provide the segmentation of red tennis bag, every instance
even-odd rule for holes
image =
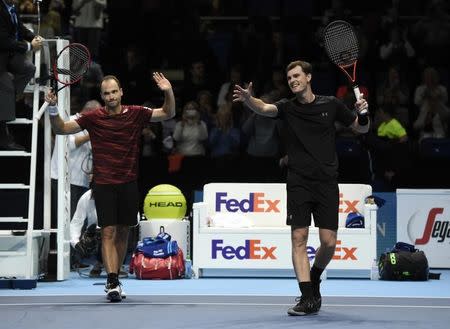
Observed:
[[[134,273],[137,279],[174,279],[183,278],[185,274],[185,269],[184,256],[181,248],[179,248],[177,254],[163,258],[157,258],[147,257],[141,252],[135,252],[132,256],[129,267],[129,273],[132,274]]]

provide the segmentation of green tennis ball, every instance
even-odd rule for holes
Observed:
[[[186,215],[186,200],[180,189],[175,186],[167,184],[160,184],[150,189],[144,200],[144,206],[143,208],[145,217],[150,220],[153,219],[169,219],[180,220]]]

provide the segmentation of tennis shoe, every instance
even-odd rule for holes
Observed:
[[[288,309],[287,313],[289,314],[287,315],[297,316],[314,315],[318,312],[320,307],[319,307],[315,297],[310,297],[300,296],[302,297],[297,297],[296,300],[297,304],[294,306]]]
[[[315,299],[317,304],[318,310],[320,310],[321,306],[321,299],[320,286],[321,280],[320,280],[317,282],[312,281],[312,283],[313,295]]]
[[[113,283],[107,283],[105,286],[105,292],[107,293],[106,297],[109,301],[114,302],[119,302],[123,299],[122,294],[121,283],[119,282],[115,282]]]

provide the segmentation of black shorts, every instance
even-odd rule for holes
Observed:
[[[138,224],[137,216],[139,209],[139,192],[137,182],[134,181],[122,184],[93,184],[93,189],[98,221],[98,226],[101,227],[116,225],[134,226]]]
[[[336,180],[321,181],[315,180],[309,180],[303,177],[290,173],[288,177],[287,188],[287,225],[299,227],[309,227],[311,224],[311,216],[313,214],[315,226],[321,228],[333,230],[338,230],[339,192],[338,184]]]

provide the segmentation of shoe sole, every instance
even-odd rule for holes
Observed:
[[[121,293],[121,297],[122,299],[126,299],[127,295],[122,291]],[[108,291],[105,289],[104,291],[107,293]]]
[[[309,313],[301,312],[297,312],[291,309],[290,309],[287,311],[288,315],[293,316],[302,316],[317,315],[318,313],[318,311],[313,312]]]
[[[107,299],[111,302],[118,302],[122,301],[122,297],[118,291],[114,291],[107,294]]]

